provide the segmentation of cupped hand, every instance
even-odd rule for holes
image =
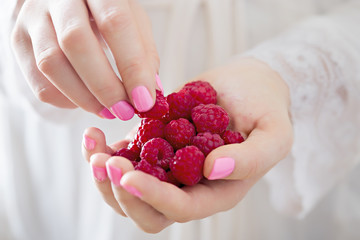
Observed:
[[[154,104],[156,88],[161,88],[157,75],[159,64],[158,54],[153,40],[150,21],[141,6],[134,0],[89,0],[85,1],[79,0],[27,0],[23,4],[17,18],[12,37],[12,45],[19,64],[26,78],[34,93],[41,101],[49,103],[58,107],[67,108],[81,107],[85,110],[109,119],[117,117],[123,120],[129,120],[134,114],[134,107],[140,112],[149,110]],[[108,59],[113,57],[117,65],[113,67]],[[116,72],[120,73],[121,81],[118,76]]]
[[[144,231],[154,233],[158,232],[175,222],[185,222],[206,217],[232,208],[245,196],[248,191],[262,176],[287,155],[292,145],[293,133],[289,113],[289,92],[287,86],[277,73],[266,65],[254,59],[242,59],[225,66],[212,70],[201,75],[196,78],[210,82],[218,94],[218,103],[229,113],[231,128],[245,135],[246,139],[243,143],[225,145],[215,149],[206,157],[204,168],[204,180],[194,186],[179,188],[140,171],[135,171],[130,161],[124,158],[111,156],[116,149],[127,145],[129,141],[123,140],[111,146],[106,145],[104,133],[100,130],[95,128],[88,128],[84,134],[83,155],[89,161],[92,168],[96,185],[107,203],[123,216],[128,216]]]

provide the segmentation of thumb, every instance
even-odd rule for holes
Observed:
[[[204,175],[208,180],[223,179],[233,179],[242,180],[254,177],[261,177],[277,163],[287,155],[292,145],[292,128],[289,120],[287,121],[271,121],[260,124],[255,128],[244,142],[237,144],[229,144],[215,149],[206,157],[204,165]]]

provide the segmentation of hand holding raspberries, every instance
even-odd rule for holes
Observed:
[[[205,158],[212,150],[225,144],[236,143],[242,143],[244,139],[239,132],[234,132],[227,130],[230,120],[226,111],[220,106],[216,104],[217,100],[216,98],[217,94],[215,90],[208,82],[200,81],[196,81],[187,84],[178,92],[170,94],[166,99],[158,90],[156,102],[153,108],[146,112],[137,112],[138,116],[143,119],[134,139],[127,148],[118,150],[115,155],[119,156],[118,152],[122,152],[122,156],[129,159],[133,163],[135,170],[140,170],[159,178],[160,180],[170,182],[166,176],[166,172],[170,172],[175,179],[179,186],[184,185],[192,186],[199,182],[203,177],[203,167]],[[233,135],[241,137],[231,137]],[[165,173],[159,174],[159,171]]]
[[[216,89],[217,102],[213,102],[214,91],[203,91],[209,93],[206,97],[193,99],[197,91],[187,92],[183,89],[166,97],[170,110],[160,119],[149,119],[145,117],[142,124],[147,125],[140,128],[134,140],[130,143],[124,140],[110,146],[106,146],[104,133],[98,129],[90,128],[84,134],[83,150],[84,156],[90,163],[96,185],[107,203],[119,214],[130,217],[143,231],[156,233],[175,222],[185,222],[206,217],[232,208],[241,200],[253,185],[289,151],[291,144],[291,124],[288,112],[289,105],[287,88],[278,75],[262,64],[251,61],[243,64],[235,64],[212,70],[200,76],[199,79],[207,79]],[[214,129],[219,133],[209,132],[198,132],[197,128],[208,119],[203,119],[199,109],[198,127],[192,119],[192,109],[201,104],[219,104],[229,113],[231,130],[229,126],[224,130]],[[174,123],[184,128],[190,123],[194,126],[196,135],[191,138],[189,145],[177,149],[166,138],[166,127],[172,120],[186,119]],[[178,135],[180,140],[186,142],[192,131],[188,130]],[[244,141],[242,135],[232,130],[240,130],[248,136],[242,144],[230,144],[239,141]],[[213,119],[221,119],[226,115],[215,109],[216,115]],[[183,99],[187,102],[182,107],[174,108]],[[199,177],[203,178],[200,185],[196,183]],[[157,126],[154,132],[150,126]],[[111,156],[117,151],[119,156]],[[134,159],[129,162],[123,158]],[[217,181],[205,179],[222,179]],[[155,122],[150,124],[150,120]],[[204,174],[205,178],[199,172]]]

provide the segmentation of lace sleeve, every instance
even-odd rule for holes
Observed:
[[[292,150],[288,157],[268,173],[265,178],[270,187],[271,201],[277,210],[299,217],[305,216],[327,192],[359,162],[360,158],[360,18],[360,1],[354,1],[350,4],[337,9],[327,15],[313,17],[308,19],[274,39],[268,41],[249,51],[244,55],[254,57],[266,63],[276,70],[289,85],[292,105],[291,110],[295,139]]]

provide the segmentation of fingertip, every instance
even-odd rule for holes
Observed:
[[[142,85],[141,85],[134,87],[131,92],[132,99],[135,107],[139,112],[144,112],[148,111],[153,107],[155,103],[155,99],[148,89],[148,88]]]

